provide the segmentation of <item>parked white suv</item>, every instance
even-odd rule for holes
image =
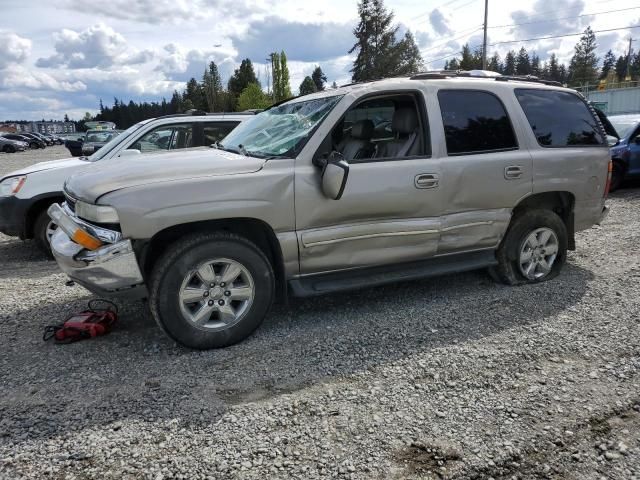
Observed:
[[[49,240],[56,227],[50,220],[46,212],[51,204],[61,202],[64,198],[62,192],[65,180],[71,175],[95,162],[128,156],[135,162],[135,155],[157,153],[179,149],[210,146],[223,138],[240,123],[251,117],[254,113],[198,114],[188,114],[165,116],[139,122],[111,140],[89,157],[81,157],[42,162],[10,173],[0,178],[0,232],[23,239],[35,239],[36,243],[45,253],[50,254]]]

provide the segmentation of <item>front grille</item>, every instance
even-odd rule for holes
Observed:
[[[65,199],[70,211],[74,213],[75,213],[75,207],[77,200],[69,195],[65,192],[64,193]]]

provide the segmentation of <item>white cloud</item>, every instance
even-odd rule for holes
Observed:
[[[28,57],[31,51],[32,43],[29,39],[21,37],[14,33],[2,30],[0,30],[0,44],[3,48],[0,48],[0,69],[14,66],[16,64],[23,63]]]
[[[7,89],[20,89],[25,88],[35,90],[47,90],[67,92],[78,92],[86,90],[86,85],[82,82],[78,80],[61,80],[48,73],[36,70],[32,70],[21,66],[15,66],[12,68],[8,68],[4,70],[0,70],[0,86]]]

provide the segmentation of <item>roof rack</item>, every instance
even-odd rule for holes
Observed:
[[[558,86],[562,86],[561,82],[541,79],[539,77],[531,75],[502,75],[496,72],[481,70],[437,70],[418,73],[408,77],[412,80],[420,80],[439,79],[463,77],[466,78],[479,78],[492,79],[496,81],[518,81],[540,83],[547,85]]]

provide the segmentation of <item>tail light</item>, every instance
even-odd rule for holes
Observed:
[[[613,168],[613,162],[610,160],[608,163],[608,167],[606,183],[603,196],[605,198],[607,197],[609,192],[611,183]]]

